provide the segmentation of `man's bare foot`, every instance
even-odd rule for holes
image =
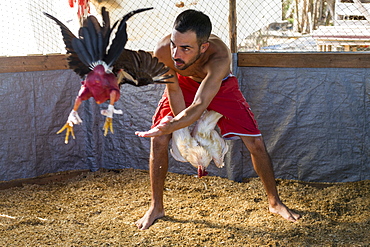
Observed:
[[[151,208],[145,213],[145,214],[142,218],[135,222],[136,226],[141,230],[145,230],[149,228],[154,222],[155,220],[160,218],[164,216],[165,215],[164,210],[158,210]]]
[[[292,222],[296,222],[301,216],[298,214],[294,212],[287,207],[282,203],[278,203],[277,205],[273,206],[270,205],[269,208],[270,212],[273,213],[281,215],[284,219],[285,219]]]

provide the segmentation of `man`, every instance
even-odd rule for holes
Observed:
[[[168,145],[173,131],[190,125],[200,118],[205,109],[214,110],[224,115],[218,122],[223,137],[228,138],[240,137],[250,152],[254,168],[264,184],[268,199],[270,212],[279,214],[286,219],[293,222],[297,220],[300,216],[289,209],[280,201],[277,190],[271,162],[253,114],[239,89],[237,79],[230,74],[231,54],[226,45],[217,37],[211,34],[211,22],[207,15],[195,10],[186,10],[176,18],[172,34],[165,37],[157,44],[154,53],[156,57],[171,69],[168,73],[178,75],[170,79],[173,83],[168,84],[154,116],[152,129],[145,132],[135,132],[140,137],[151,137],[150,164],[150,176],[152,196],[150,208],[143,217],[136,222],[137,227],[142,230],[149,228],[155,220],[164,216],[163,195],[164,184],[168,166]]]

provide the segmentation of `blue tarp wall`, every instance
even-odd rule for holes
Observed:
[[[318,182],[344,182],[370,179],[370,69],[316,68],[279,68],[244,67],[236,69],[241,89],[250,105],[265,139],[267,149],[272,157],[276,178]],[[114,116],[114,135],[103,136],[104,117],[100,113],[100,107],[106,108],[107,104],[98,105],[92,100],[85,101],[78,111],[84,124],[74,127],[76,139],[64,145],[64,134],[55,134],[65,123],[80,86],[80,78],[70,70],[7,73],[0,74],[0,103],[1,107],[0,130],[1,137],[0,152],[0,181],[34,177],[44,174],[70,170],[89,169],[96,172],[99,168],[116,169],[127,168],[148,169],[150,139],[135,137],[135,130],[147,130],[151,124],[151,117],[164,88],[163,84],[137,88],[125,84],[121,89],[121,98],[115,107],[123,110],[124,114]],[[220,170],[211,163],[209,167],[210,175],[225,177],[237,181],[243,178],[256,176],[251,164],[249,153],[239,140],[228,142],[231,148],[226,157],[226,166]],[[196,170],[190,164],[177,162],[171,158],[169,172],[196,174]]]

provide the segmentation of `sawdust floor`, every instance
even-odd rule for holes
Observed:
[[[165,188],[166,217],[158,220],[149,230],[139,231],[133,223],[146,212],[150,196],[148,171],[125,169],[112,171],[102,171],[82,174],[68,180],[44,185],[25,184],[21,187],[16,187],[0,190],[0,246],[149,246],[370,246],[370,181],[336,184],[326,184],[320,187],[300,183],[296,181],[278,180],[278,188],[281,196],[290,208],[302,214],[302,219],[296,223],[290,223],[280,217],[269,213],[262,184],[258,178],[250,179],[240,184],[220,177],[205,177],[201,179],[189,175],[169,174]]]

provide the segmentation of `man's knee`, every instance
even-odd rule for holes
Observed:
[[[155,147],[163,147],[167,148],[170,140],[171,139],[171,135],[164,135],[162,136],[152,137],[151,140],[152,145]]]
[[[263,138],[261,136],[255,137],[249,137],[243,136],[242,139],[245,145],[252,155],[253,154],[267,153]]]

